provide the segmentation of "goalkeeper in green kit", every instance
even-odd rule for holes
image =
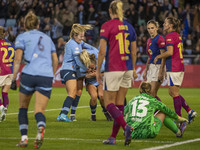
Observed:
[[[150,95],[151,93],[151,87],[150,83],[146,82],[142,82],[139,88],[140,95],[138,95],[131,100],[129,102],[125,108],[124,113],[127,124],[133,127],[133,131],[131,137],[137,139],[153,138],[157,136],[161,127],[162,123],[173,132],[175,133],[177,137],[182,137],[184,131],[185,131],[188,120],[182,117],[178,116],[175,112],[170,109],[163,103],[159,101],[155,98]],[[172,119],[175,119],[177,123],[181,123],[179,129]],[[155,110],[158,110],[156,114],[154,114]]]

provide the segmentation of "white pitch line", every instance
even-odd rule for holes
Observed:
[[[44,138],[44,140],[48,140],[59,141],[89,141],[100,142],[104,140],[102,139],[89,139],[73,138]],[[131,142],[134,143],[166,143],[170,144],[168,143],[173,143],[173,141],[159,141],[143,140],[135,140]],[[1,141],[2,139],[5,140],[15,140],[20,138],[18,137],[0,137]],[[30,137],[27,139],[35,140],[35,139],[34,137]],[[124,140],[116,140],[116,142],[124,142]]]
[[[149,148],[141,149],[142,150],[158,150],[171,147],[185,144],[195,142],[200,141],[200,138],[196,138],[198,139],[187,140],[187,141],[178,142],[171,144],[170,144],[159,146]]]
[[[61,108],[57,109],[49,109],[45,110],[45,112],[50,111],[62,110],[61,109]],[[18,112],[16,113],[8,113],[5,115],[14,115],[18,114]],[[90,106],[79,106],[81,107],[77,107],[77,109],[80,108],[86,108]],[[35,111],[28,111],[28,113],[33,113]],[[101,105],[96,105],[99,106]]]

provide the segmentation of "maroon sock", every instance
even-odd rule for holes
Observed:
[[[2,92],[3,103],[4,107],[8,108],[9,102],[8,93]]]
[[[161,102],[161,100],[158,96],[154,97],[159,101]]]
[[[120,124],[118,124],[114,119],[113,124],[113,125],[111,137],[117,138],[116,137],[120,129]],[[122,105],[116,105],[116,107],[120,110],[123,115],[124,112],[124,106]]]
[[[181,97],[179,96],[175,97],[173,97],[174,105],[175,112],[180,116],[181,116],[181,108],[182,106]]]
[[[121,125],[124,130],[126,125],[127,124],[124,119],[123,115],[120,111],[115,105],[111,103],[112,104],[107,105],[107,109],[106,107],[107,110],[111,115],[114,119],[114,121],[116,121],[118,125],[119,123],[120,127]]]
[[[0,106],[4,104],[2,102],[0,97]]]
[[[188,113],[191,109],[187,103],[186,102],[184,98],[180,95],[179,95],[181,98],[182,106]]]

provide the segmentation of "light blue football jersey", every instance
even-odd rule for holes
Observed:
[[[83,69],[84,70],[88,69],[84,66],[82,62],[80,61],[79,56],[82,51],[82,47],[83,48],[90,50],[93,50],[94,48],[94,47],[82,41],[81,43],[77,43],[72,37],[66,44],[65,47],[65,51],[64,58],[61,68],[61,70],[71,70],[76,72],[79,67]]]
[[[34,29],[21,34],[17,36],[15,44],[15,48],[18,49],[22,49],[24,52],[24,58],[27,63],[23,69],[22,72],[30,75],[35,75],[49,77],[53,77],[52,57],[52,53],[56,53],[56,49],[55,46],[50,37],[43,33],[35,29]]]

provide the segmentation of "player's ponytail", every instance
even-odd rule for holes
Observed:
[[[0,39],[4,39],[5,37],[5,32],[6,32],[4,28],[5,27],[0,26]]]
[[[140,93],[144,93],[151,94],[151,84],[148,82],[144,81],[142,82],[141,83],[139,89],[139,91]]]
[[[110,8],[112,12],[112,14],[116,14],[121,22],[122,20],[123,22],[123,3],[119,0],[114,0],[112,3],[111,1]]]
[[[172,24],[172,28],[178,33],[180,33],[180,20],[174,17],[167,17],[168,23],[171,24]]]
[[[83,51],[81,52],[79,57],[82,63],[88,68],[91,63],[90,56],[87,50],[83,49]]]
[[[92,26],[88,24],[86,25],[77,24],[73,24],[70,34],[70,38],[74,38],[73,37],[78,35],[79,34],[83,32],[87,32],[85,31],[88,30],[92,29]]]
[[[97,64],[96,60],[97,62],[95,54],[91,54],[90,57],[90,59],[91,63],[95,65],[96,67],[96,62]]]
[[[37,25],[38,26],[40,22],[36,15],[35,15],[33,11],[29,11],[29,12],[25,17],[25,28],[28,30],[37,29]]]

